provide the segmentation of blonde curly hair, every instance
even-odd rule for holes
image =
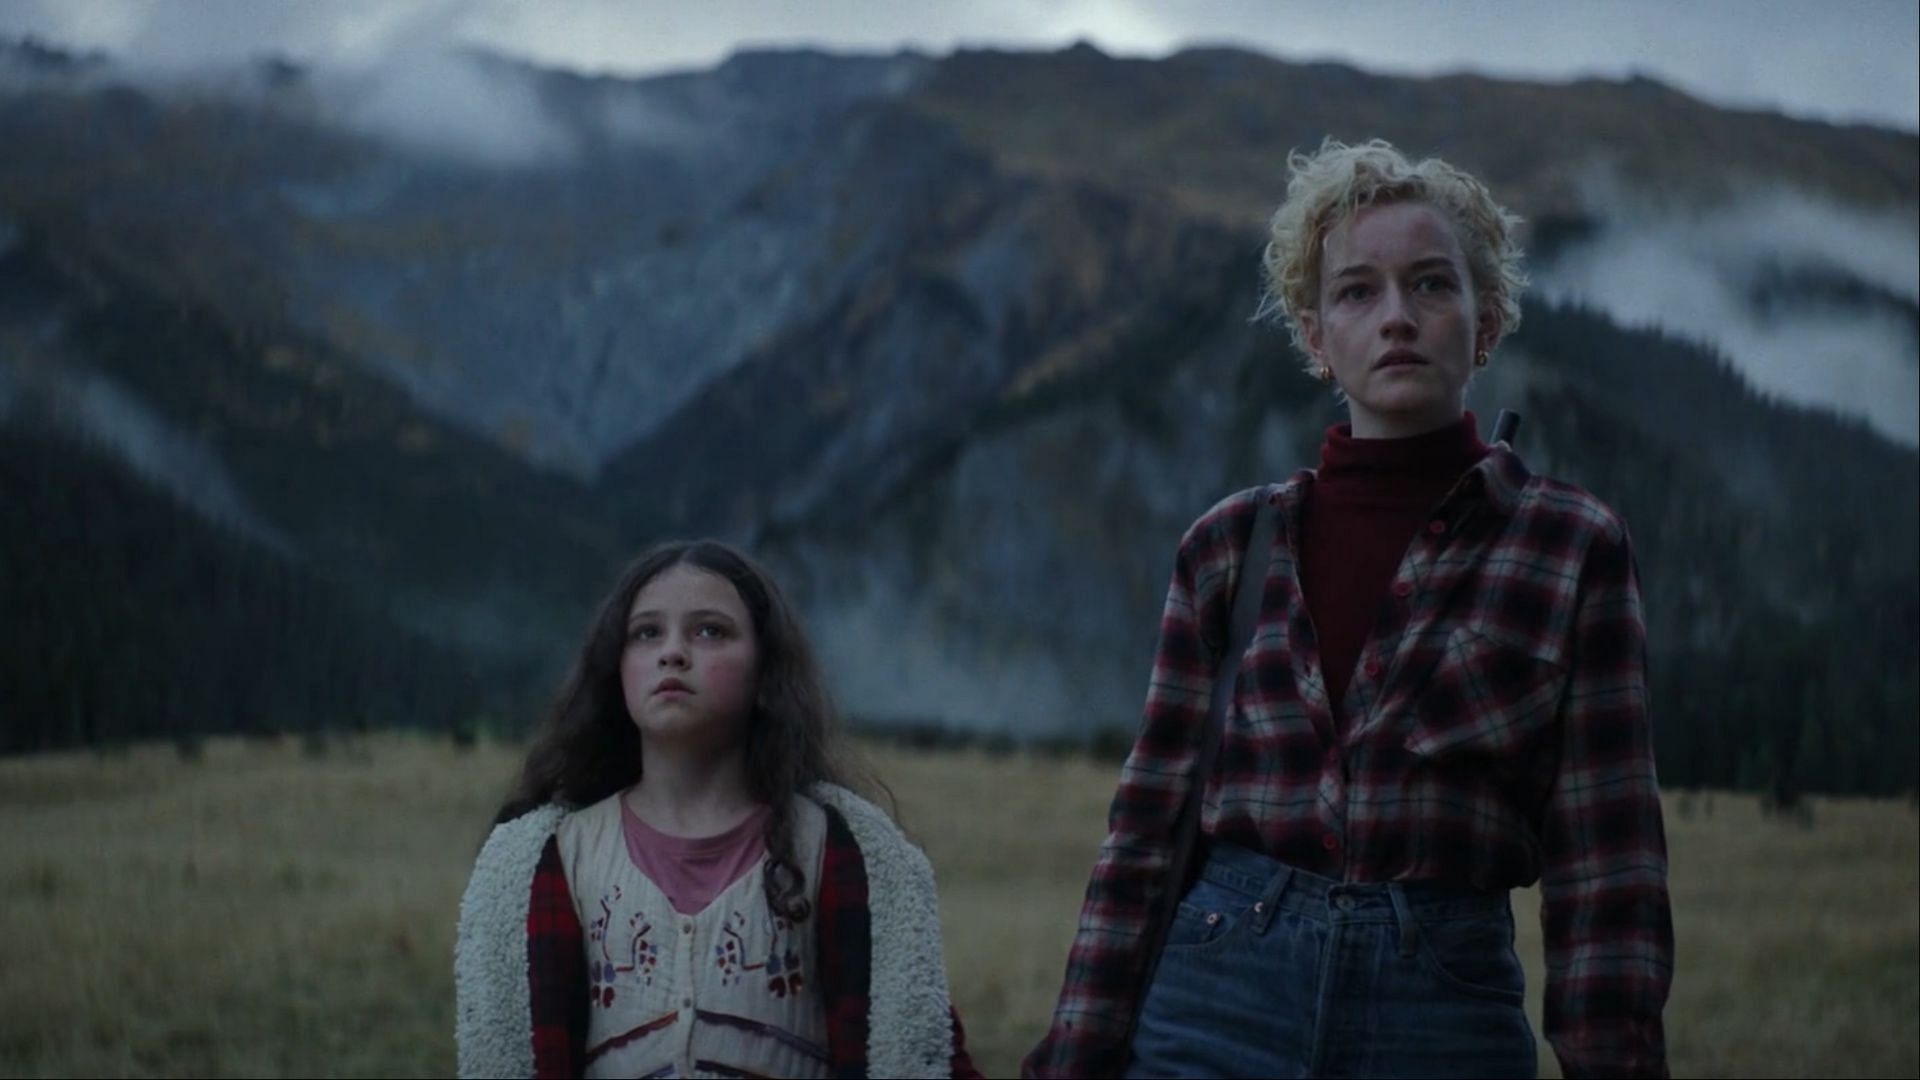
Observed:
[[[1328,137],[1311,155],[1294,150],[1288,157],[1290,176],[1286,199],[1270,220],[1270,239],[1262,255],[1266,286],[1257,318],[1284,318],[1307,368],[1313,370],[1298,313],[1317,309],[1326,235],[1364,206],[1413,200],[1434,206],[1454,224],[1470,272],[1477,306],[1498,309],[1502,337],[1518,328],[1521,319],[1519,299],[1527,284],[1515,231],[1521,219],[1499,206],[1481,181],[1433,156],[1412,164],[1386,140],[1373,139],[1352,147]]]

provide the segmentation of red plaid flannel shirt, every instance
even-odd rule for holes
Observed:
[[[850,830],[837,812],[827,807],[828,828],[820,883],[813,912],[820,969],[817,985],[825,1006],[832,1076],[846,1078],[867,1077],[868,1010],[871,969],[871,934],[865,862]],[[535,873],[528,919],[528,957],[536,1077],[578,1077],[584,1072],[589,1009],[586,994],[585,944],[555,839],[549,839]],[[952,1077],[977,1079],[981,1076],[964,1047],[964,1029],[954,1011]]]
[[[1673,963],[1665,845],[1648,714],[1644,626],[1634,562],[1623,522],[1592,496],[1574,487],[1534,476],[1502,445],[1466,474],[1411,543],[1391,585],[1344,700],[1347,729],[1336,742],[1315,637],[1294,564],[1311,470],[1277,487],[1244,491],[1215,505],[1182,538],[1167,598],[1142,728],[1121,775],[1050,1031],[1024,1063],[1028,1076],[1115,1076],[1124,1067],[1141,937],[1170,860],[1170,834],[1207,716],[1213,675],[1258,497],[1273,498],[1281,510],[1258,629],[1245,657],[1203,812],[1203,833],[1340,881],[1430,880],[1489,889],[1541,885],[1546,964],[1545,1028],[1567,1076],[1666,1074],[1662,1017]]]

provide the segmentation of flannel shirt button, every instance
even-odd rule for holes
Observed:
[[[1338,750],[1334,749],[1329,749],[1324,756],[1324,762],[1329,767],[1334,767],[1338,765],[1340,761],[1340,756]]]
[[[1363,666],[1363,672],[1370,679],[1377,678],[1381,675],[1382,668],[1379,662],[1373,659],[1368,659]]]
[[[1264,908],[1264,901],[1258,901],[1253,907],[1254,913],[1258,914],[1263,912]]]
[[[1393,587],[1394,594],[1402,599],[1411,596],[1414,591],[1414,586],[1411,582],[1405,581],[1399,581]]]
[[[693,924],[689,921],[683,921],[681,929],[682,929],[683,934],[691,934],[693,930]]]
[[[1321,841],[1323,848],[1328,851],[1333,851],[1337,849],[1339,845],[1339,841],[1337,836],[1331,832],[1327,832],[1322,835]]]
[[[1429,522],[1428,528],[1429,533],[1437,536],[1444,534],[1447,530],[1447,524],[1442,520],[1436,519]]]

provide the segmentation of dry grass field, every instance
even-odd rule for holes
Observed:
[[[384,735],[309,754],[297,743],[210,742],[199,761],[182,761],[169,746],[0,761],[0,1074],[27,1076],[432,1076],[452,1073],[450,953],[456,906],[470,860],[516,760],[511,746],[458,751],[443,742]],[[1916,1076],[1920,1071],[1920,836],[1910,803],[1818,800],[1810,829],[1763,818],[1754,799],[1724,795],[1668,808],[1680,969],[1666,1017],[1675,1076]],[[1009,1075],[1047,1022],[1116,770],[1089,762],[875,749],[871,757],[939,871],[951,980],[978,1060],[989,1075]],[[1538,1007],[1538,937],[1530,892],[1517,901]]]

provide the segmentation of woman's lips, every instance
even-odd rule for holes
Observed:
[[[1395,350],[1384,355],[1374,364],[1375,369],[1406,366],[1424,366],[1430,362],[1424,357],[1417,353],[1403,350]]]

